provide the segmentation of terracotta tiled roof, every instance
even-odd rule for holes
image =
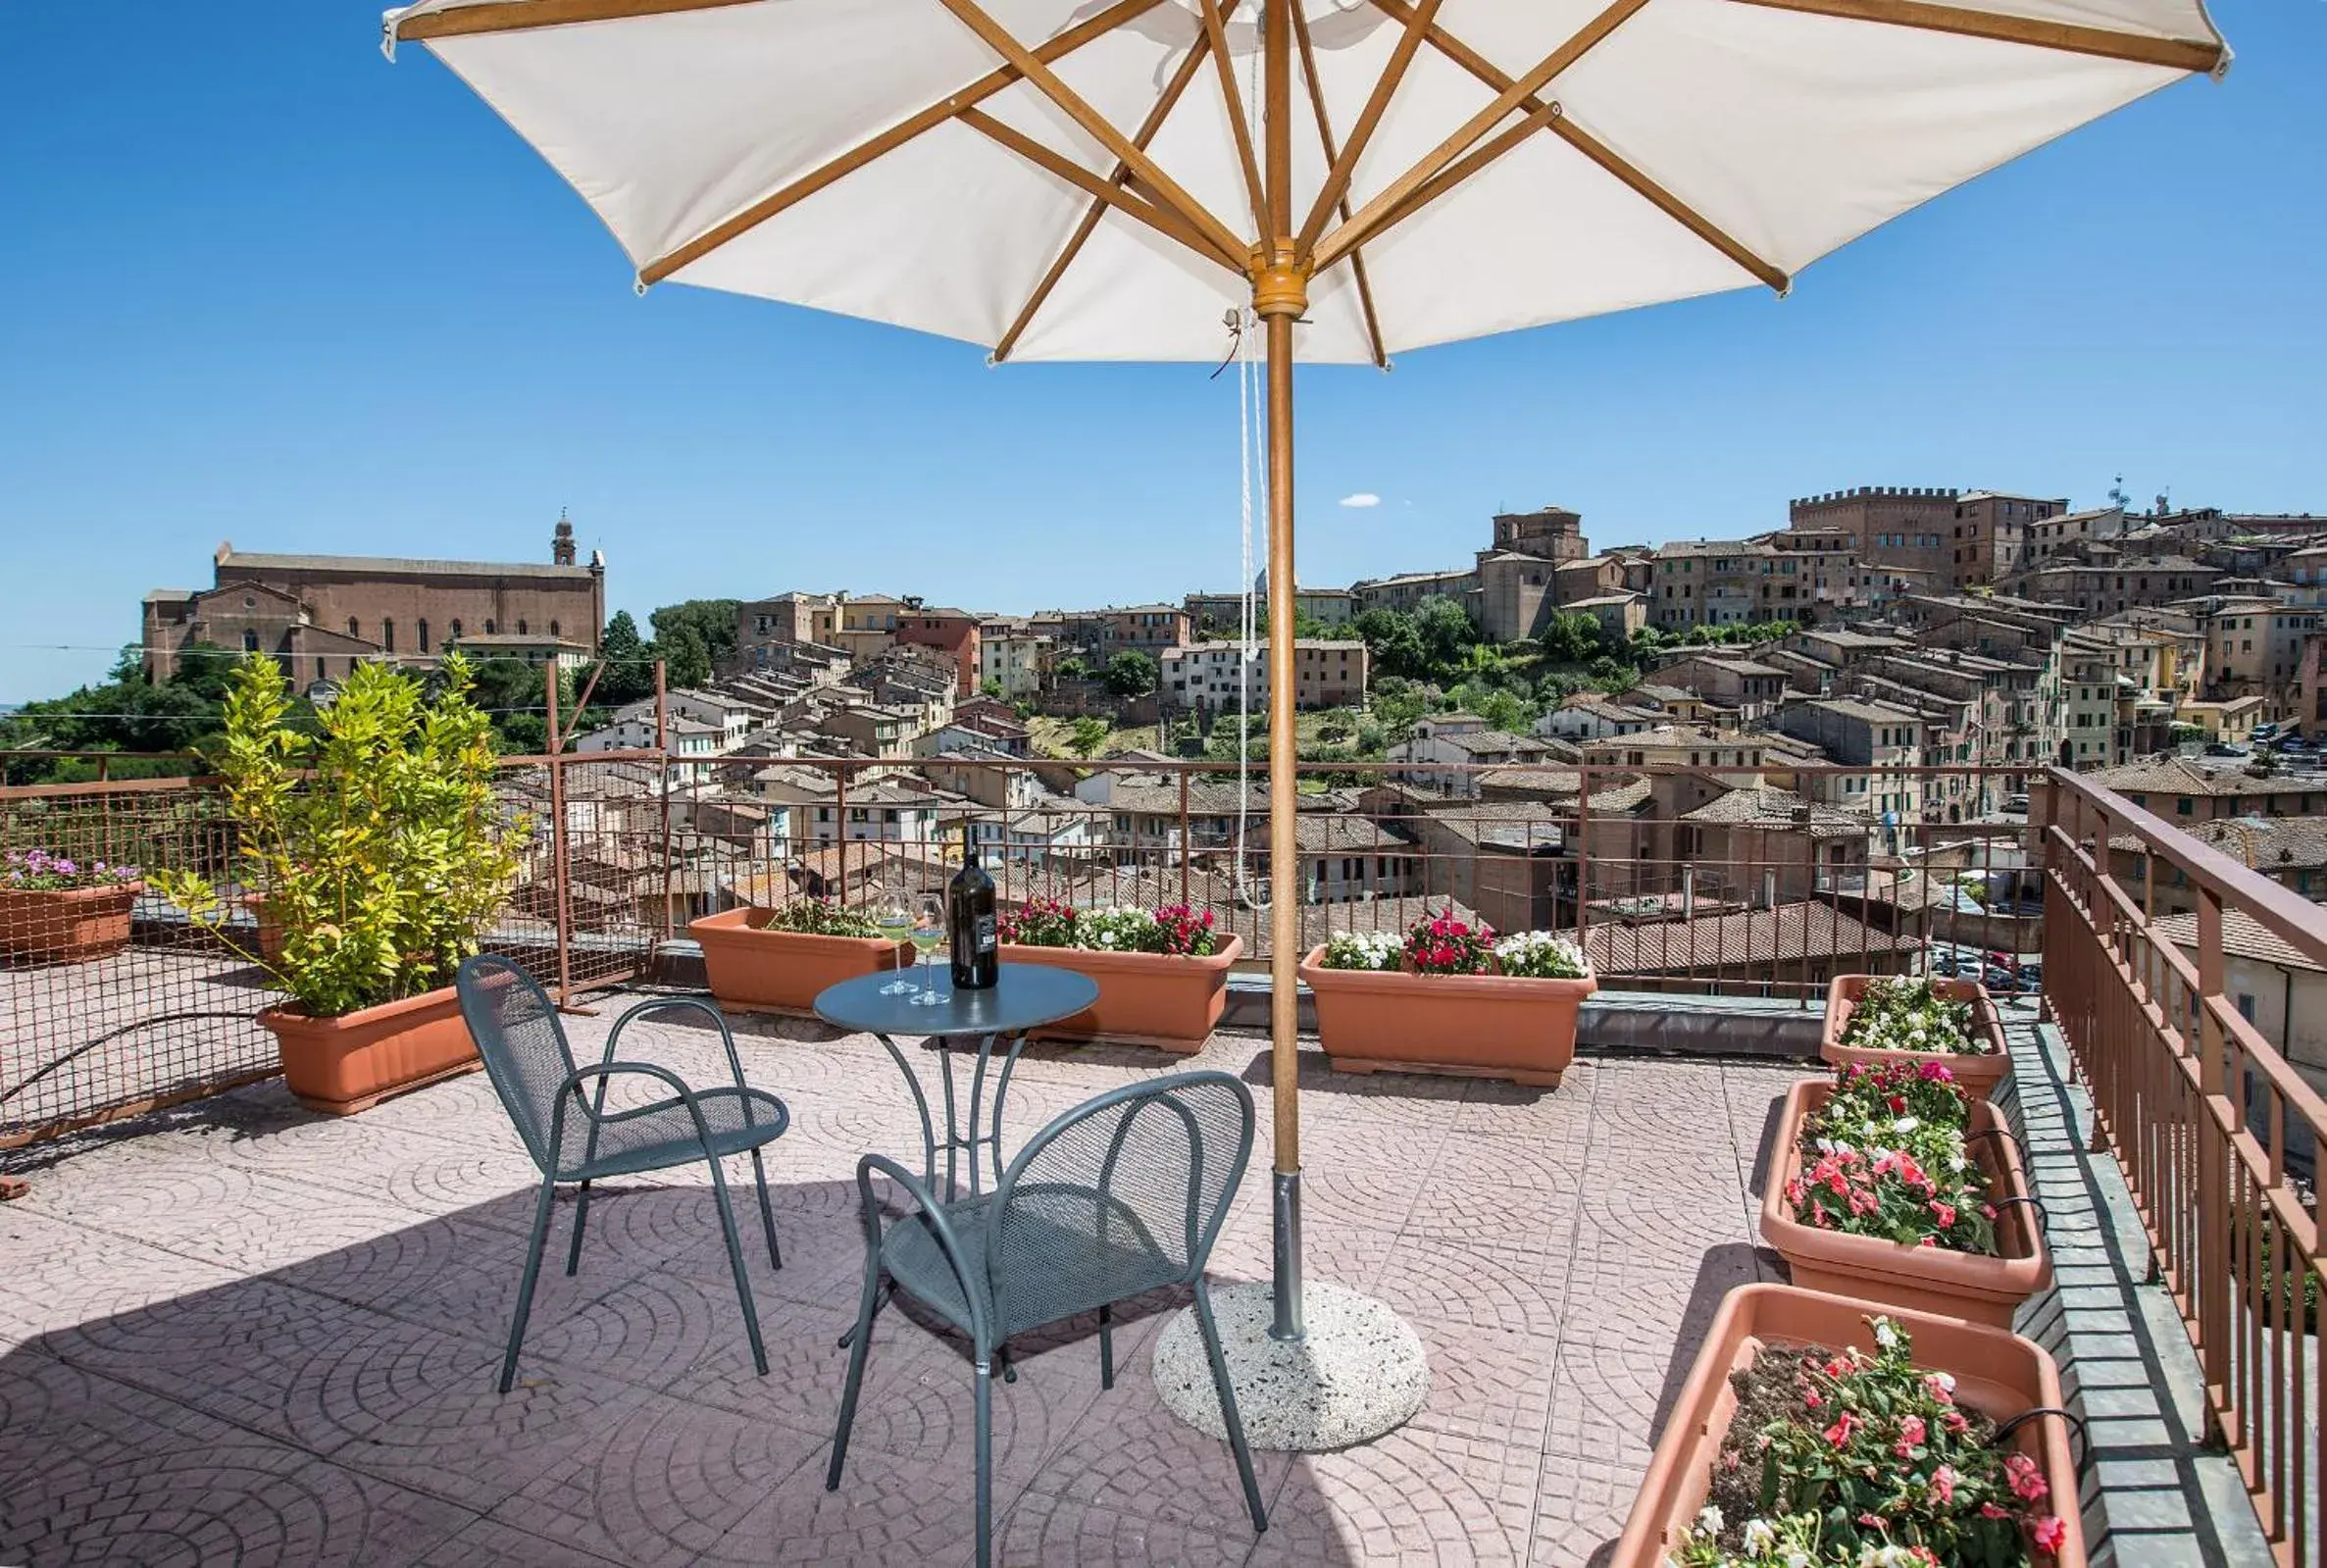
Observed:
[[[1806,901],[1680,921],[1661,921],[1638,925],[1598,924],[1588,927],[1585,945],[1598,973],[1644,975],[1845,958],[1920,948],[1921,938],[1891,935],[1827,905]]]
[[[2223,908],[2223,948],[2229,954],[2302,970],[2327,973],[2327,962],[2299,950],[2242,910],[2230,905]],[[2166,916],[2152,921],[2150,929],[2160,938],[2195,953],[2198,945],[2198,914],[2194,912]]]

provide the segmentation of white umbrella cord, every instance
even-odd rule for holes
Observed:
[[[1249,805],[1249,702],[1257,623],[1253,538],[1254,456],[1253,426],[1258,394],[1256,379],[1259,364],[1254,348],[1256,319],[1246,310],[1240,319],[1236,348],[1239,361],[1240,481],[1240,589],[1239,642],[1239,731],[1238,812],[1233,881],[1234,893],[1248,907],[1254,906],[1247,875],[1246,829]]]

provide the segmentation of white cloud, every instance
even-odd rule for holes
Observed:
[[[1371,492],[1357,492],[1341,498],[1339,503],[1341,507],[1357,509],[1373,508],[1381,505],[1381,496]]]

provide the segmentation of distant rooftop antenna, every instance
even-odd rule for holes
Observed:
[[[2107,492],[2106,498],[2117,510],[2124,511],[2129,507],[2130,499],[2124,488],[2124,476],[2120,474],[2115,477],[2114,486]]]

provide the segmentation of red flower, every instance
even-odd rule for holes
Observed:
[[[1925,1423],[1920,1416],[1909,1415],[1902,1423],[1900,1438],[1901,1442],[1910,1446],[1921,1445],[1926,1440],[1927,1432]]]
[[[2006,1457],[2004,1464],[2008,1484],[2014,1493],[2026,1502],[2035,1503],[2043,1501],[2049,1493],[2049,1488],[2034,1461],[2024,1453],[2015,1453]]]
[[[1857,1416],[1846,1409],[1834,1425],[1827,1429],[1823,1436],[1830,1445],[1839,1448],[1846,1445],[1855,1431],[1861,1424]]]
[[[2033,1541],[2040,1551],[2049,1554],[2057,1553],[2065,1539],[2066,1532],[2064,1522],[2056,1516],[2048,1516],[2036,1522],[2032,1530]]]

